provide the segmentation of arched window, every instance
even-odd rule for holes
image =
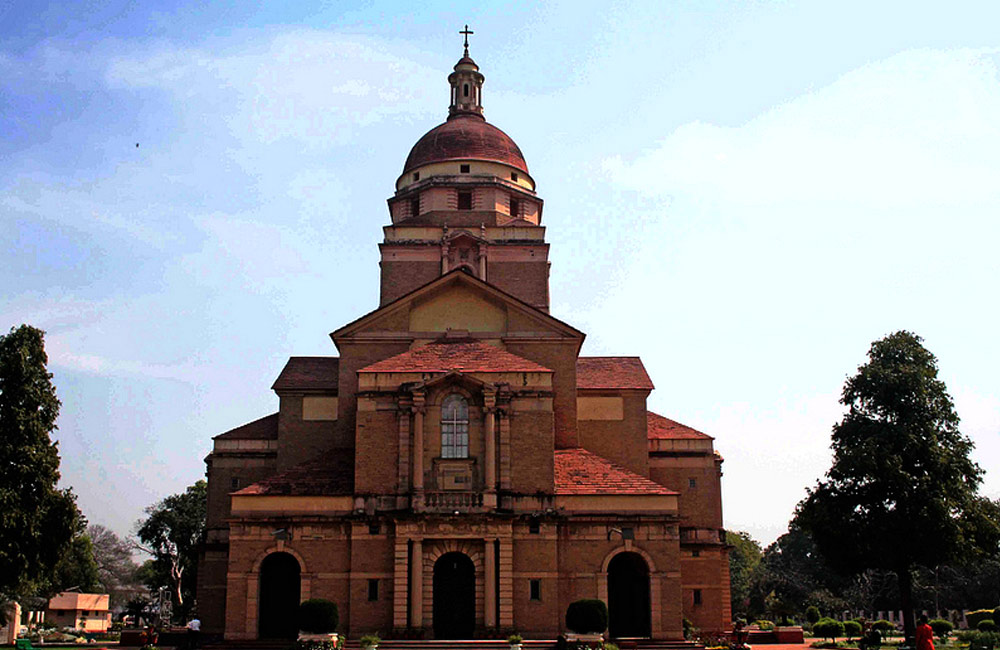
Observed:
[[[441,457],[446,458],[468,458],[468,433],[469,415],[468,404],[464,397],[453,393],[443,400],[441,412]]]

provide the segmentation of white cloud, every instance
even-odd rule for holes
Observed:
[[[725,127],[699,122],[686,123],[661,141],[657,147],[632,159],[619,155],[604,160],[604,169],[613,183],[648,194],[692,194],[708,200],[745,205],[812,203],[860,204],[870,207],[918,207],[927,203],[969,205],[1000,201],[1000,159],[994,154],[1000,147],[1000,84],[992,50],[908,51],[849,72],[829,86],[776,107],[738,127]]]
[[[430,110],[440,114],[441,72],[395,53],[389,43],[373,38],[306,30],[281,33],[235,51],[203,48],[177,48],[167,45],[151,51],[115,58],[108,67],[105,80],[113,86],[160,89],[169,92],[176,100],[196,104],[201,112],[214,112],[227,123],[231,133],[239,139],[266,144],[289,138],[310,149],[349,142],[358,130],[397,115],[411,120]]]

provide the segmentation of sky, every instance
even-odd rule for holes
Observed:
[[[842,416],[840,388],[863,362],[871,342],[901,328],[916,332],[935,355],[984,475],[982,493],[1000,499],[1000,347],[997,343],[1000,214],[1000,4],[992,2],[545,2],[185,2],[0,0],[0,329],[27,323],[42,328],[62,409],[58,432],[63,486],[72,486],[85,517],[127,536],[146,507],[203,477],[212,436],[278,409],[269,387],[289,355],[336,355],[328,333],[378,305],[378,244],[396,179],[412,143],[447,116],[449,71],[461,54],[462,25],[474,29],[470,50],[485,75],[485,116],[518,142],[545,203],[543,218],[551,248],[552,314],[587,333],[584,355],[640,355],[655,385],[648,408],[712,435],[724,459],[724,524],[768,544],[784,531],[797,503],[830,466],[830,429]]]

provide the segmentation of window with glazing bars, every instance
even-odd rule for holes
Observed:
[[[468,458],[468,429],[469,419],[468,402],[460,395],[454,394],[447,397],[442,404],[441,427],[441,457],[446,458]]]

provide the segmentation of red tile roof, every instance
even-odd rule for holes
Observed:
[[[363,368],[358,372],[448,372],[454,370],[468,372],[551,372],[551,370],[534,362],[517,356],[495,346],[473,340],[464,339],[451,341],[440,340],[375,363]]]
[[[278,436],[278,413],[274,413],[213,437],[213,439],[260,440],[275,440]]]
[[[713,437],[670,419],[652,412],[647,411],[647,439],[714,439]]]
[[[654,387],[639,357],[579,357],[577,361],[577,387],[581,389],[633,389],[652,390]]]
[[[273,385],[271,390],[317,390],[336,391],[338,387],[339,371],[339,357],[290,357],[288,361]]]
[[[239,490],[235,494],[242,496],[250,495],[311,496],[344,496],[353,494],[354,464],[351,450],[337,450],[326,454],[313,460],[293,467],[281,473],[258,482]]]
[[[557,495],[672,495],[677,493],[646,478],[582,448],[555,450],[555,491]]]

